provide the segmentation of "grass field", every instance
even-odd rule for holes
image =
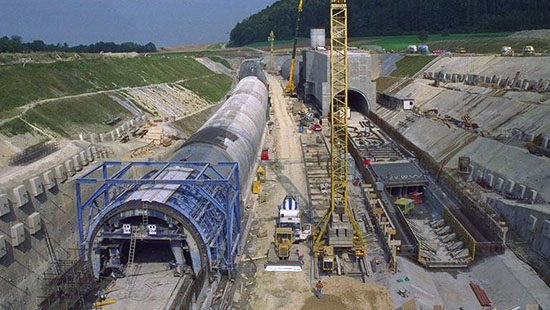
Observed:
[[[232,79],[228,76],[224,74],[217,74],[207,78],[201,79],[194,79],[186,81],[181,83],[182,86],[193,91],[198,95],[206,99],[212,103],[216,103],[223,98],[230,89],[232,84]]]
[[[388,50],[401,50],[406,49],[408,45],[415,44],[422,44],[417,35],[403,35],[401,36],[363,37],[350,40],[350,45],[353,46],[360,47],[364,45],[376,45]],[[498,33],[477,33],[455,34],[449,34],[447,37],[439,34],[429,35],[428,39],[426,43],[433,49],[430,43],[434,41],[451,41],[477,39],[483,40],[489,38],[502,38],[512,34],[509,32],[502,32]]]
[[[390,73],[390,76],[395,77],[411,77],[419,71],[436,57],[434,56],[408,56],[396,62],[397,69]]]
[[[144,57],[117,59],[80,60],[43,64],[28,64],[24,67],[19,65],[0,66],[0,119],[10,116],[8,112],[31,101],[36,100],[97,91],[167,82],[172,82],[182,79],[198,77],[213,74],[208,69],[191,58],[181,57]]]
[[[216,62],[220,63],[229,69],[233,69],[230,64],[227,60],[218,56],[211,55],[213,56],[208,56],[208,58]]]
[[[537,52],[542,52],[545,50],[550,50],[550,40],[522,38],[487,38],[483,39],[479,38],[474,39],[450,41],[434,41],[429,43],[430,49],[441,49],[455,52],[459,50],[459,48],[465,48],[469,52],[473,53],[494,54],[500,53],[502,46],[511,46],[517,53],[522,51],[523,47],[527,45],[531,45],[534,46]]]
[[[125,117],[132,116],[130,112],[104,94],[93,95],[64,100],[38,105],[27,111],[22,117],[27,121],[41,128],[46,128],[65,137],[74,137],[79,133],[86,130],[98,132],[112,130],[112,126],[106,125],[104,121],[115,116],[119,116],[124,119]]]
[[[417,35],[401,35],[397,36],[377,36],[359,37],[349,38],[349,45],[354,47],[375,46],[379,46],[387,50],[401,50],[406,49],[408,45],[415,44],[422,44]],[[511,34],[511,32],[500,32],[498,33],[476,33],[454,34],[450,34],[446,36],[439,34],[430,35],[426,43],[429,44],[435,41],[439,42],[444,41],[461,41],[475,39],[482,40],[488,38],[503,38]],[[292,47],[293,40],[277,40],[273,43],[276,49]],[[269,47],[269,42],[265,41],[248,44],[247,47],[251,47],[265,49]],[[298,38],[298,46],[305,46],[309,45],[309,38]]]
[[[0,125],[0,133],[9,137],[17,135],[25,134],[26,133],[31,132],[34,130],[32,128],[19,118],[16,118],[11,120]]]

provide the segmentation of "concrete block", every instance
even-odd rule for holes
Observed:
[[[25,204],[29,202],[29,196],[25,185],[20,185],[12,189],[14,205],[17,207],[21,207],[25,205]]]
[[[490,84],[492,81],[491,77],[487,76],[485,78],[485,83]]]
[[[543,228],[542,233],[545,238],[550,239],[550,220],[545,220],[543,223]]]
[[[543,136],[542,138],[542,142],[541,146],[548,148],[550,148],[550,137],[546,136]]]
[[[87,158],[89,162],[93,162],[94,160],[94,154],[93,156],[92,146],[89,146],[86,150],[86,158]]]
[[[509,182],[508,193],[512,194],[514,192],[516,183],[515,181],[509,180]]]
[[[98,143],[98,135],[95,133],[94,133],[90,135],[90,142],[93,143]]]
[[[68,179],[66,167],[63,165],[59,165],[54,168],[55,178],[61,182],[64,182]]]
[[[514,86],[518,88],[522,88],[522,87],[524,80],[520,79],[518,79],[515,83],[515,85]]]
[[[65,168],[67,172],[68,175],[71,176],[75,175],[76,172],[73,160],[71,159],[70,159],[65,162]]]
[[[497,180],[496,187],[497,190],[501,191],[503,187],[504,181],[504,179],[499,177]]]
[[[483,172],[484,171],[481,170],[477,171],[476,180],[477,181],[479,181],[483,179]]]
[[[91,148],[91,151],[94,158],[98,158],[99,154],[98,156],[98,152],[97,147],[92,145],[90,148]]]
[[[536,190],[532,189],[530,189],[531,199],[532,201],[536,201],[538,193]]]
[[[550,91],[550,81],[545,81],[544,80],[543,85],[542,87],[544,91]]]
[[[6,238],[4,235],[0,235],[0,258],[4,257],[7,253]]]
[[[527,90],[528,89],[530,84],[529,81],[524,81],[521,87],[523,90]]]
[[[29,179],[30,189],[30,193],[35,197],[41,195],[44,191],[42,181],[40,177],[36,176]]]
[[[492,174],[488,174],[486,178],[488,184],[492,189],[494,180],[494,175]]]
[[[135,126],[135,122],[133,119],[129,121],[131,127],[134,127]]]
[[[116,135],[118,137],[122,136],[121,135],[121,131],[124,129],[118,128],[115,129]]]
[[[80,160],[80,156],[77,154],[72,156],[72,160],[73,162],[74,168],[76,171],[80,171],[82,170],[82,166]]]
[[[86,135],[81,133],[80,135],[79,133],[79,138],[81,141],[85,141]]]
[[[107,139],[106,134],[101,133],[100,135],[99,133],[99,138],[100,142],[104,142],[108,141],[105,139]]]
[[[79,153],[79,160],[82,166],[84,166],[88,165],[88,159],[86,153],[86,151],[82,151],[80,152]]]
[[[41,213],[35,212],[33,213],[27,217],[26,222],[28,229],[31,234],[35,234],[39,231],[41,230],[41,221],[40,214]]]
[[[42,179],[44,187],[47,190],[51,189],[56,186],[56,184],[53,172],[51,170],[45,171],[47,172],[42,173]]]
[[[11,240],[12,246],[18,246],[24,242],[25,240],[25,236],[24,227],[23,223],[17,223],[11,227]]]
[[[525,198],[525,195],[527,188],[525,185],[521,184],[520,186],[519,184],[520,192],[520,196],[522,199]]]
[[[111,141],[116,141],[117,136],[115,131],[111,131],[110,133],[111,139]]]
[[[0,217],[9,213],[10,212],[8,196],[7,194],[0,194]]]
[[[527,228],[530,232],[535,232],[536,225],[537,221],[537,217],[533,215],[529,215],[527,221],[528,219]]]

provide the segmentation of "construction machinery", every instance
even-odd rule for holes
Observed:
[[[532,46],[525,46],[523,49],[523,55],[526,56],[531,56],[535,55],[535,48]]]
[[[332,226],[339,227],[343,225],[351,226],[353,232],[350,236],[352,240],[345,245],[350,245],[356,257],[360,259],[366,255],[366,247],[362,232],[349,203],[348,196],[348,135],[347,120],[348,96],[348,59],[347,55],[348,45],[347,38],[348,34],[347,25],[347,5],[346,0],[331,0],[330,15],[331,36],[330,41],[330,64],[331,128],[331,188],[330,207],[316,225],[313,231],[313,248],[316,258],[323,257],[322,266],[323,271],[333,271],[335,263],[330,264],[329,261],[334,262],[334,244],[339,244],[329,239],[329,235],[339,235],[337,234],[327,233]]]
[[[398,199],[393,203],[398,206],[399,206],[404,215],[406,215],[415,208],[416,204],[415,204],[414,200],[407,198],[403,197],[399,199]]]
[[[297,50],[297,46],[299,27],[303,10],[303,0],[299,0],[297,20],[296,25],[295,32],[291,62],[290,67],[289,80],[287,85],[285,89],[285,94],[289,96],[296,96],[296,87],[294,83],[294,77],[296,57]]]
[[[514,49],[512,47],[508,46],[502,46],[501,51],[501,55],[504,56],[514,56]]]
[[[275,230],[274,241],[273,245],[275,249],[275,252],[280,260],[289,260],[292,245],[294,242],[294,236],[292,228],[288,227],[277,227]]]
[[[278,226],[282,228],[289,228],[292,230],[294,239],[296,241],[301,241],[305,240],[310,236],[311,232],[311,224],[302,224],[301,219],[301,212],[298,204],[294,197],[287,195],[283,200],[279,212]]]
[[[268,262],[265,271],[301,271],[301,264],[299,261],[299,256],[291,257],[294,252],[291,250],[294,243],[307,239],[311,232],[311,224],[304,224],[302,228],[300,210],[297,201],[291,196],[287,195],[283,200],[279,209],[279,217],[276,225],[274,236],[274,241],[270,246],[268,254]]]

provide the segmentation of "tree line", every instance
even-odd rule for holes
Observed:
[[[395,0],[348,0],[349,13],[349,35],[353,37],[382,35],[415,34],[423,31],[432,33],[451,32],[489,32],[512,31],[531,29],[550,28],[550,1],[546,0]],[[240,46],[254,42],[265,41],[270,31],[274,31],[278,40],[291,39],[293,35],[296,21],[298,0],[279,0],[270,6],[238,23],[230,33],[230,43],[234,46]],[[320,27],[329,28],[329,6],[330,0],[305,0],[303,16],[303,20],[300,26],[300,36],[308,37],[310,27]]]
[[[119,44],[112,42],[98,42],[93,44],[87,45],[82,44],[74,46],[70,46],[66,43],[48,44],[41,40],[35,40],[31,42],[24,42],[21,36],[13,35],[10,37],[6,36],[0,37],[0,53],[8,52],[13,53],[36,52],[67,52],[88,53],[111,52],[135,52],[144,53],[157,51],[155,44],[151,42],[147,44],[143,45],[131,42],[126,42]]]

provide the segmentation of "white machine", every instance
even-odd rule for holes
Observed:
[[[311,233],[311,224],[301,224],[301,215],[299,206],[296,200],[291,196],[287,195],[283,200],[280,207],[279,212],[279,227],[283,228],[288,227],[293,229],[296,241],[306,240]]]

